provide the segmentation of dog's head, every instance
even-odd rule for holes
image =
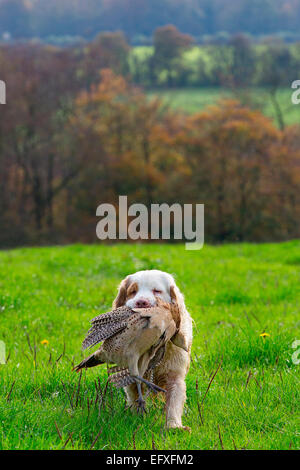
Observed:
[[[176,285],[174,279],[170,274],[157,270],[147,270],[137,272],[126,277],[120,284],[118,294],[112,306],[115,308],[125,305],[131,308],[148,308],[156,305],[157,298],[161,298],[165,302],[171,302],[176,303],[184,309],[184,304],[183,297]]]

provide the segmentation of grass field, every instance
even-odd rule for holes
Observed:
[[[158,96],[173,109],[178,109],[190,114],[200,112],[208,105],[215,104],[218,100],[226,98],[233,98],[237,99],[241,98],[257,109],[270,118],[277,124],[275,112],[267,90],[260,88],[253,88],[249,90],[240,97],[228,89],[215,87],[209,88],[183,88],[160,90],[153,90],[148,92],[149,97]],[[288,88],[283,88],[278,91],[278,102],[280,105],[286,125],[300,124],[300,105],[296,105],[292,104],[291,99],[292,91]]]
[[[65,247],[19,249],[0,252],[0,339],[5,342],[8,362],[0,367],[0,449],[219,449],[300,449],[299,420],[299,365],[292,363],[293,341],[300,338],[300,293],[299,289],[300,241],[278,244],[240,244],[215,247],[206,246],[199,252],[185,251],[184,246],[167,245],[120,245],[111,247],[74,245]],[[106,384],[107,374],[105,366],[83,372],[80,384],[79,376],[72,372],[72,365],[82,358],[81,342],[89,326],[89,319],[110,308],[119,281],[128,273],[145,268],[158,268],[175,274],[178,285],[185,294],[187,306],[195,320],[191,367],[187,379],[187,401],[183,422],[192,428],[192,433],[164,430],[163,401],[159,398],[147,402],[148,413],[144,418],[131,414],[125,407],[124,392]],[[270,336],[259,336],[265,332]]]

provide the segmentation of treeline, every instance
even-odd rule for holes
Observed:
[[[110,68],[116,73],[123,75],[128,80],[146,89],[163,89],[193,87],[220,87],[228,89],[244,104],[257,109],[263,108],[268,102],[273,111],[278,126],[283,129],[285,125],[284,113],[288,105],[283,110],[278,95],[279,88],[290,89],[292,82],[300,76],[300,43],[289,45],[282,42],[267,42],[263,45],[255,45],[243,34],[232,35],[225,44],[214,44],[195,46],[190,35],[181,33],[174,25],[166,25],[155,30],[153,36],[153,46],[144,48],[131,48],[127,42],[122,32],[110,33],[100,33],[94,40],[83,46],[73,46],[69,52],[78,58],[82,68],[88,84],[94,82],[97,78],[99,69],[106,67]],[[257,92],[257,87],[264,88],[264,99]]]
[[[226,41],[214,41],[205,45],[196,46],[192,36],[182,33],[173,25],[166,25],[156,29],[153,34],[152,47],[131,47],[122,32],[106,32],[98,34],[91,42],[70,46],[68,53],[76,59],[88,73],[84,72],[88,81],[93,82],[100,68],[109,67],[135,83],[145,88],[193,87],[197,86],[206,87],[214,86],[226,87],[236,90],[254,86],[269,87],[273,89],[280,87],[290,87],[291,83],[300,76],[300,43],[289,44],[279,41],[267,41],[262,44],[255,44],[245,34],[235,34],[227,37]]]
[[[82,1],[74,0],[0,0],[0,35],[7,32],[11,34],[13,38],[19,38],[59,36],[79,36],[90,39],[100,31],[109,31],[122,30],[133,43],[147,42],[155,29],[169,23],[176,25],[179,29],[192,35],[197,39],[218,34],[244,32],[257,36],[279,33],[288,40],[293,40],[295,34],[299,39],[300,9],[300,0],[184,0],[86,0]]]
[[[224,44],[209,44],[205,46],[193,47],[193,40],[191,36],[181,33],[173,24],[156,29],[153,36],[153,48],[143,49],[138,48],[128,55],[130,75],[135,83],[148,87],[218,86],[229,87],[235,90],[252,86],[275,87],[285,86],[289,88],[291,83],[300,73],[300,42],[293,45],[288,45],[281,42],[272,41],[263,45],[255,45],[243,34],[232,35]]]
[[[141,90],[121,75],[124,54],[104,54],[108,38],[102,40],[102,52],[99,57],[99,46],[81,50],[21,45],[2,48],[0,52],[1,79],[7,82],[7,104],[1,107],[0,134],[0,241],[1,247],[38,243],[61,243],[79,241],[89,242],[96,241],[95,229],[98,221],[95,214],[97,206],[102,202],[118,203],[118,195],[127,195],[129,203],[140,202],[149,206],[152,202],[205,203],[205,240],[213,242],[244,240],[283,240],[299,236],[299,180],[300,134],[298,125],[279,130],[259,112],[248,108],[235,100],[222,102],[196,115],[188,116],[172,112],[158,99],[150,101]],[[120,48],[126,47],[119,36]]]

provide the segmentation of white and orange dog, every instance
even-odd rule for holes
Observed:
[[[182,426],[182,416],[184,405],[186,398],[186,389],[185,378],[189,368],[192,339],[192,320],[185,306],[183,295],[179,290],[175,283],[174,279],[170,274],[157,270],[147,270],[137,272],[126,277],[120,284],[118,294],[113,303],[113,308],[117,308],[125,305],[131,308],[147,308],[156,305],[156,297],[160,297],[163,301],[177,303],[180,315],[180,320],[179,329],[177,333],[167,345],[166,349],[166,353],[163,360],[157,367],[154,372],[154,382],[158,385],[166,390],[166,423],[168,428],[178,428],[189,429]],[[129,406],[134,407],[136,403],[137,395],[137,388],[135,384],[127,387],[126,390],[127,399]]]

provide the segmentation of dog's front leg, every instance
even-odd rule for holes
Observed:
[[[186,400],[186,390],[185,377],[179,376],[174,376],[172,375],[167,377],[166,384],[166,424],[167,428],[186,428],[182,426],[182,416],[183,412],[184,404]]]
[[[131,384],[133,385],[130,385],[125,388],[125,392],[127,401],[127,405],[134,411],[138,410],[137,409],[137,404],[138,392],[136,384]]]
[[[166,390],[166,424],[167,428],[178,428],[186,430],[190,430],[190,428],[182,426],[182,417],[184,406],[186,399],[186,387],[185,378],[189,367],[190,357],[189,353],[182,349],[169,342],[167,346],[166,356],[163,361],[155,372],[157,383]]]

